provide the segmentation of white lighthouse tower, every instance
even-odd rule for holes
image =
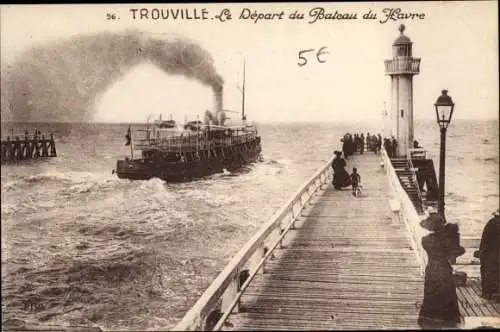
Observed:
[[[413,147],[414,136],[413,119],[413,75],[419,74],[420,58],[412,58],[412,41],[404,34],[405,26],[402,25],[398,28],[401,34],[394,42],[392,46],[393,58],[389,60],[385,60],[385,73],[391,77],[391,100],[389,116],[390,116],[390,131],[388,134],[395,137],[398,143],[396,152],[398,157],[406,157],[408,149]]]

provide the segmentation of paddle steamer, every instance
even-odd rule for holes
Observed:
[[[145,129],[132,131],[130,126],[126,136],[127,143],[130,147],[131,157],[116,161],[116,173],[119,178],[138,180],[146,180],[156,177],[169,182],[181,182],[203,177],[226,170],[232,172],[247,164],[258,161],[261,157],[261,139],[256,126],[246,120],[244,105],[245,85],[245,75],[243,78],[241,124],[226,126],[226,112],[231,112],[222,108],[222,89],[214,92],[215,108],[215,114],[209,111],[204,112],[204,121],[190,121],[179,127],[175,120],[162,121],[161,118],[150,125],[149,118]],[[140,157],[134,159],[134,153],[140,150]]]

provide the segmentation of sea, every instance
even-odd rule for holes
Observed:
[[[257,123],[262,138],[263,160],[233,174],[226,172],[203,179],[179,184],[166,183],[158,179],[135,181],[120,179],[112,173],[117,160],[130,154],[129,147],[124,145],[128,124],[68,123],[34,124],[2,123],[2,138],[13,130],[19,132],[39,130],[43,133],[54,132],[56,139],[57,157],[11,165],[1,165],[1,197],[2,325],[32,324],[93,325],[105,330],[168,330],[173,328],[235,254],[296,190],[341,147],[340,138],[346,133],[379,133],[379,128],[368,122],[324,123]],[[480,237],[484,224],[499,205],[499,121],[495,120],[454,120],[448,129],[446,151],[446,211],[448,221],[459,223],[462,236]],[[433,159],[437,172],[439,168],[439,128],[434,120],[415,121],[415,137]]]

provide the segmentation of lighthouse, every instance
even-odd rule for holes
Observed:
[[[390,118],[390,130],[389,134],[397,139],[398,144],[396,153],[398,157],[406,157],[409,148],[413,147],[414,136],[413,115],[413,76],[419,74],[420,58],[414,58],[412,55],[412,43],[409,37],[404,34],[405,28],[403,24],[399,28],[400,34],[393,43],[392,48],[392,59],[385,61],[385,73],[391,77],[391,98],[390,111],[388,115]]]

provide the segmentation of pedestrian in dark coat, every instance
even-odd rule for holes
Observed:
[[[500,225],[499,208],[497,211],[493,213],[493,217],[488,221],[483,230],[482,236],[479,249],[474,255],[480,259],[480,265],[482,297],[489,299],[493,299],[500,302]]]
[[[349,175],[345,169],[347,164],[345,160],[341,156],[341,151],[334,151],[335,157],[332,162],[331,166],[334,172],[333,177],[333,184],[336,190],[340,190],[344,187],[350,185],[350,180]]]
[[[450,262],[465,252],[465,249],[458,244],[458,226],[455,224],[446,224],[443,218],[438,213],[433,213],[426,219],[421,222],[421,226],[433,232],[427,235],[422,238],[422,245],[428,256],[428,262],[425,270],[424,293],[424,299],[419,314],[419,325],[425,328],[454,327],[461,321],[456,290],[455,279],[453,273],[453,269]]]

